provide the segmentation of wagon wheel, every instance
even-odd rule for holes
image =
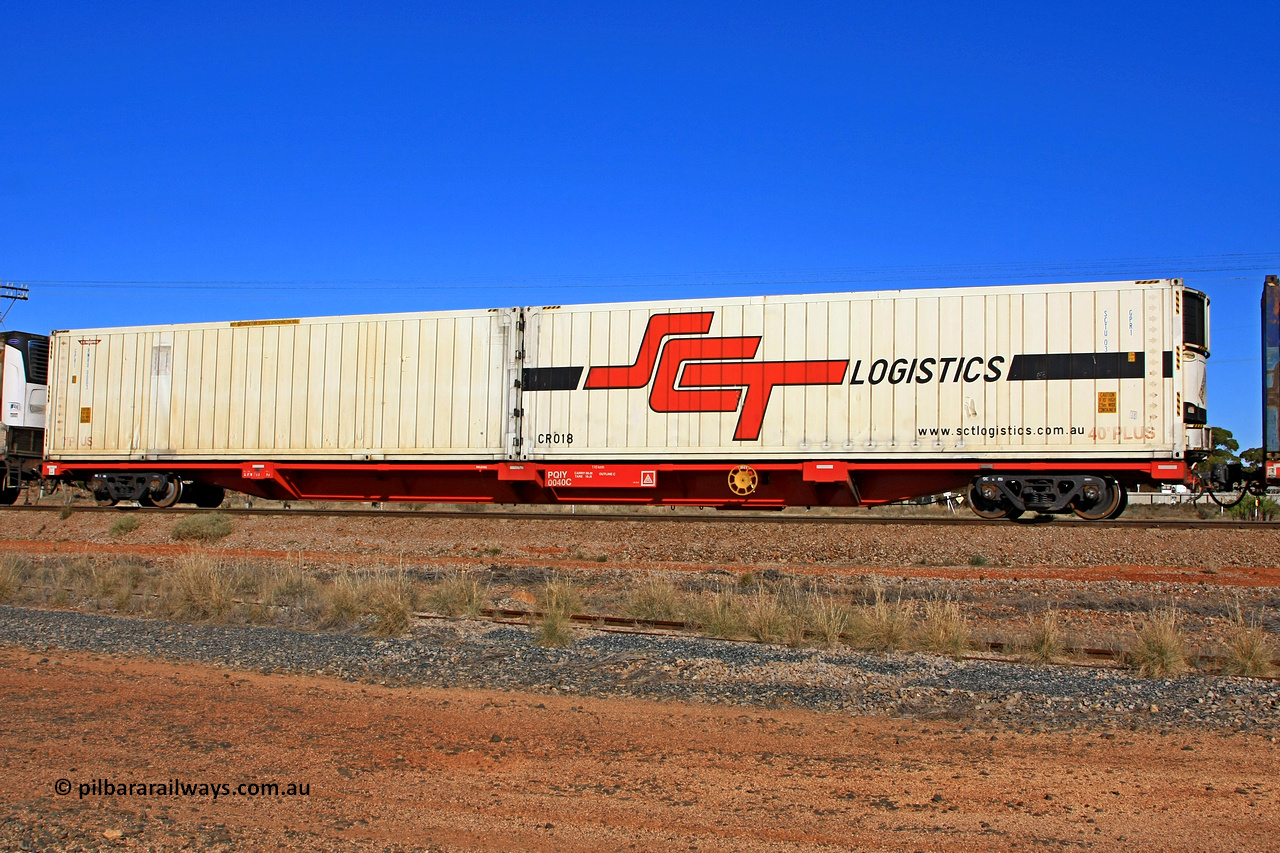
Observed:
[[[758,473],[748,465],[740,465],[730,471],[728,477],[728,484],[731,491],[735,494],[741,496],[750,495],[756,491],[759,481]]]
[[[152,505],[156,507],[167,508],[175,505],[182,499],[184,488],[181,479],[176,478],[169,480],[164,491],[159,494],[149,494],[148,496]]]
[[[1128,492],[1123,486],[1119,486],[1119,490],[1120,500],[1118,506],[1107,517],[1108,520],[1118,519],[1127,507],[1128,503]]]
[[[1023,510],[1015,508],[1002,499],[993,501],[983,497],[980,491],[971,482],[967,494],[969,507],[979,517],[990,520],[1006,519],[1015,519],[1023,514]]]
[[[1122,501],[1127,501],[1127,496],[1117,481],[1107,478],[1104,482],[1102,492],[1094,502],[1086,505],[1075,505],[1073,509],[1079,518],[1091,521],[1097,521],[1116,517],[1123,508]]]

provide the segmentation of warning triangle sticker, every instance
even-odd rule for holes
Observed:
[[[656,486],[656,471],[641,471],[641,477],[640,484],[642,487],[647,486]]]

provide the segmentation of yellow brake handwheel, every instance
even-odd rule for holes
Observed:
[[[744,496],[752,494],[756,489],[759,483],[758,473],[748,465],[740,465],[730,471],[728,478],[728,486],[735,495]]]

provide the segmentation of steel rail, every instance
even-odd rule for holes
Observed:
[[[552,512],[529,510],[468,511],[464,510],[414,510],[285,508],[222,508],[214,510],[191,507],[162,508],[125,506],[108,507],[72,505],[73,512],[101,513],[190,514],[217,512],[244,516],[383,517],[404,518],[517,520],[590,522],[595,521],[647,523],[742,523],[821,524],[889,526],[914,525],[1037,528],[1047,525],[1055,527],[1082,525],[1087,529],[1117,528],[1214,529],[1241,529],[1280,528],[1280,521],[1148,519],[1127,519],[1084,521],[1067,516],[1009,520],[991,520],[974,517],[931,518],[915,517],[837,516],[726,511],[716,515],[680,513],[662,514],[643,514],[612,512]],[[15,505],[0,508],[0,514],[7,512],[62,512],[65,504]]]
[[[758,645],[768,645],[757,640],[740,638],[714,638],[701,634],[696,624],[682,621],[650,619],[593,614],[574,614],[567,617],[578,626],[608,633],[623,633],[653,636],[693,636],[727,642]],[[1075,656],[1065,655],[1056,664],[1065,666],[1125,669],[1127,654],[1124,650],[1113,648],[1083,647],[1075,650]],[[985,660],[1009,663],[1023,663],[1015,644],[998,641],[979,641],[972,644],[972,651],[958,655],[962,660]],[[482,607],[479,611],[479,617],[496,624],[512,624],[529,625],[546,616],[541,612]],[[1224,656],[1195,650],[1187,657],[1220,669],[1226,660]],[[410,615],[419,621],[463,619],[427,612],[415,612]],[[1249,676],[1260,680],[1280,682],[1280,676]],[[1280,668],[1280,659],[1274,659],[1271,666]],[[1203,675],[1220,674],[1208,669]],[[858,651],[850,646],[847,651]]]

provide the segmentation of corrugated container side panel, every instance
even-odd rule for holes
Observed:
[[[105,445],[105,428],[109,395],[109,382],[111,364],[110,353],[110,336],[104,336],[103,342],[93,349],[92,393],[91,402],[92,411],[91,420],[91,447],[100,448]]]
[[[917,377],[929,376],[929,381],[919,382],[912,386],[915,402],[915,429],[929,432],[940,427],[941,421],[938,377],[940,368],[937,360],[941,349],[940,307],[937,298],[926,298],[916,300],[916,348],[911,356],[919,359],[916,371]],[[932,452],[942,447],[942,438],[935,433],[919,436],[917,432],[908,443],[915,442],[914,449],[920,452]],[[923,364],[926,359],[934,359],[930,365]]]
[[[110,344],[108,351],[109,357],[106,374],[107,396],[112,398],[111,389],[122,387],[125,377],[129,353],[127,348],[129,342],[125,334],[111,334],[106,341]],[[106,406],[102,412],[103,428],[102,448],[116,450],[124,449],[121,440],[121,415],[124,402],[119,396],[115,396],[115,405]]]
[[[939,325],[938,362],[935,379],[938,390],[939,427],[950,431],[947,436],[940,435],[944,450],[950,450],[961,444],[961,439],[955,435],[956,428],[963,423],[961,387],[953,381],[957,360],[963,355],[965,339],[964,332],[964,300],[957,295],[939,298]]]
[[[1019,326],[1020,340],[1015,342],[1015,349],[1010,352],[1049,352],[1047,325],[1048,302],[1046,293],[1025,294],[1019,301],[1022,307],[1022,318]],[[1026,427],[1046,421],[1048,382],[1026,379],[1016,384],[1022,400],[1015,426]],[[1035,444],[1034,438],[1023,433],[1017,437],[1016,443],[1025,448]]]
[[[170,450],[174,447],[174,414],[173,389],[182,376],[178,372],[178,361],[181,356],[176,340],[176,333],[172,331],[138,335],[138,346],[141,358],[151,360],[156,346],[168,347],[169,369],[162,375],[150,367],[142,371],[144,378],[145,395],[139,398],[146,401],[145,412],[136,425],[137,436],[134,445],[134,450],[141,451],[154,447]]]
[[[245,447],[260,451],[262,447],[262,373],[266,368],[266,361],[262,348],[262,327],[249,327],[244,338],[244,423],[240,434]]]
[[[243,360],[243,353],[237,350],[232,343],[238,330],[234,329],[219,329],[216,334],[217,369],[215,378],[216,400],[213,411],[214,425],[213,449],[225,451],[228,447],[232,394],[235,389],[231,380],[233,368],[238,362]]]
[[[808,443],[808,412],[806,404],[806,389],[802,386],[784,386],[775,388],[765,411],[765,422],[769,420],[775,406],[779,409],[776,415],[781,424],[773,429],[761,429],[761,444],[791,448],[796,448]],[[788,302],[782,304],[781,328],[783,336],[780,359],[786,361],[803,361],[806,354],[806,336],[807,307],[804,303]]]
[[[356,427],[356,447],[380,449],[386,446],[380,440],[381,431],[377,411],[383,398],[380,385],[385,354],[385,321],[363,323],[361,373],[361,380]]]
[[[586,344],[586,336],[589,330],[586,324],[577,322],[578,317],[587,318],[585,312],[557,310],[553,315],[551,345],[552,357],[561,363],[578,364],[584,363],[590,348]],[[574,394],[566,392],[552,392],[549,399],[551,410],[551,422],[548,429],[556,433],[569,434],[579,434],[582,430],[577,428],[579,412],[575,406]],[[550,447],[568,450],[568,443],[561,443],[558,448],[553,442]],[[585,404],[580,413],[585,416]]]
[[[847,390],[848,368],[847,363],[838,381],[834,384],[818,388],[804,389],[806,394],[806,408],[817,448],[828,449],[834,446],[831,428],[831,414],[836,408],[844,409]],[[832,337],[832,330],[837,320],[845,314],[844,306],[837,302],[831,302],[824,305],[817,318],[810,322],[805,351],[807,360],[847,360],[848,336]],[[843,429],[838,441],[843,442],[845,438]]]
[[[200,333],[196,331],[179,330],[174,332],[173,343],[174,366],[171,381],[171,392],[166,414],[159,411],[155,429],[159,430],[167,413],[168,427],[164,433],[167,443],[152,435],[156,446],[194,448],[198,438],[194,420],[187,415],[198,407],[199,363],[198,353],[193,353],[193,340]],[[157,408],[163,405],[158,393]]]
[[[249,414],[248,397],[250,372],[260,366],[260,355],[251,368],[250,337],[254,330],[250,327],[232,328],[230,338],[230,392],[226,416],[226,448],[241,448],[245,446],[246,427]]]
[[[400,436],[400,414],[403,403],[401,392],[405,364],[403,358],[404,321],[394,320],[387,322],[385,328],[385,345],[380,363],[381,368],[378,386],[381,390],[376,415],[377,429],[373,446],[391,452],[398,452],[406,447]]]
[[[1119,347],[1121,352],[1140,352],[1146,355],[1142,332],[1143,305],[1141,293],[1132,291],[1121,291],[1118,295]],[[1144,379],[1126,378],[1119,380],[1117,423],[1121,428],[1142,429],[1141,412],[1143,408]]]
[[[122,389],[119,404],[120,412],[117,435],[117,446],[131,454],[140,446],[137,440],[138,422],[145,409],[143,402],[148,399],[144,389],[144,378],[151,372],[150,351],[143,349],[140,334],[129,334],[125,340],[125,357],[122,367],[121,381]]]
[[[1002,379],[1008,375],[1011,331],[1011,297],[1006,294],[988,297],[988,320],[987,333],[993,345],[985,368],[983,392],[987,414],[999,426],[1005,426],[1011,423],[1010,412],[1010,390],[1008,381],[986,381],[986,377],[995,375],[998,370]],[[990,356],[1004,354],[1004,363],[990,364]],[[1000,443],[1005,444],[1009,442],[1009,436],[1000,436]]]
[[[50,355],[49,417],[48,422],[50,426],[45,435],[45,447],[47,453],[58,452],[66,446],[67,426],[67,397],[70,386],[68,379],[68,367],[69,359],[67,338],[55,335]]]
[[[346,380],[346,371],[357,363],[356,348],[357,342],[347,329],[347,324],[339,322],[329,322],[324,325],[323,374],[323,384],[324,392],[321,416],[321,447],[328,450],[345,449],[348,445],[343,443],[343,436],[353,434],[354,428],[349,432],[345,429],[348,419],[354,416],[354,388]]]
[[[131,372],[123,393],[128,397],[127,415],[122,421],[124,446],[131,452],[139,451],[145,446],[141,440],[143,427],[147,412],[150,395],[150,384],[152,380],[151,349],[147,344],[146,335],[136,334],[130,336],[129,344],[132,354]],[[168,367],[172,370],[172,347],[169,346]]]
[[[439,320],[432,318],[422,320],[419,331],[419,378],[415,427],[416,431],[415,446],[426,447],[434,445],[435,415],[436,373],[439,369],[439,362],[436,356]]]
[[[418,357],[420,320],[405,320],[402,325],[400,345],[400,362],[401,368],[397,374],[399,405],[393,408],[389,406],[392,416],[398,418],[397,431],[397,447],[403,450],[416,446],[415,441],[417,429],[417,391],[419,371]]]
[[[501,434],[501,423],[491,421],[491,416],[500,414],[493,398],[495,391],[500,393],[501,377],[490,370],[490,365],[500,360],[502,356],[501,336],[494,326],[496,315],[482,315],[471,321],[473,342],[469,392],[470,414],[470,427],[466,443],[451,449],[483,448],[487,445],[490,437],[497,439]]]
[[[258,414],[255,433],[253,437],[254,446],[261,448],[264,452],[274,449],[277,407],[275,389],[278,379],[280,348],[280,326],[262,327],[260,340],[261,358],[261,366],[258,372],[259,382],[255,406]]]
[[[758,337],[764,338],[765,312],[751,305],[731,304],[716,309],[717,316],[723,314],[725,322],[723,335],[734,336],[751,338]],[[718,443],[722,436],[728,436],[730,440],[724,442],[740,450],[750,447],[752,443],[744,441],[732,442],[739,418],[740,405],[737,411],[713,413],[707,423],[708,440],[713,444]],[[761,430],[761,444],[765,443],[765,437],[770,434],[769,429],[777,430],[776,426],[763,426]],[[761,351],[766,354],[759,356],[762,360],[767,359],[769,350],[761,340]],[[765,409],[768,418],[769,409]]]
[[[610,364],[609,340],[610,331],[617,319],[617,312],[609,311],[585,312],[584,321],[588,327],[587,336],[587,350],[583,364]],[[585,448],[608,448],[610,433],[609,405],[610,394],[585,394],[584,405],[587,411],[586,435],[575,439],[575,444],[580,441],[585,442]]]
[[[848,383],[853,362],[850,360],[840,384],[832,388],[833,393],[825,405],[825,422],[823,430],[825,449],[841,450],[845,448],[848,442],[849,402],[850,387]],[[848,326],[849,320],[848,303],[836,302],[830,305],[827,314],[827,328],[825,332],[832,341],[850,341],[851,337]],[[838,357],[849,359],[849,348],[847,344],[841,352],[832,353]]]
[[[357,424],[361,415],[362,387],[364,375],[361,362],[361,328],[365,323],[343,323],[333,324],[341,342],[338,357],[327,349],[326,382],[336,381],[336,411],[330,412],[326,401],[326,448],[350,450],[356,447]]]
[[[311,437],[307,416],[311,410],[312,389],[316,388],[315,375],[312,371],[311,358],[311,339],[316,329],[310,325],[298,325],[296,335],[293,339],[293,408],[289,415],[289,450],[299,451],[305,449]]]
[[[454,331],[453,346],[450,356],[453,367],[451,392],[449,397],[448,404],[452,417],[442,445],[446,448],[466,447],[471,421],[470,377],[469,372],[474,344],[470,322],[456,318],[453,322]]]
[[[433,437],[428,443],[431,447],[449,443],[451,439],[452,421],[451,403],[453,396],[453,380],[455,373],[455,366],[453,360],[455,333],[455,320],[442,318],[437,324],[435,347],[436,373],[434,410],[434,428]]]
[[[958,427],[971,428],[982,424],[983,415],[978,409],[978,403],[974,395],[974,383],[964,381],[965,370],[974,375],[970,362],[977,353],[986,352],[987,296],[962,296],[960,300],[960,347],[956,354],[957,360],[952,369],[951,385],[956,389],[957,405],[953,423]],[[981,435],[962,435],[955,445],[971,452],[980,452],[988,440]]]
[[[592,449],[625,446],[632,440],[634,416],[625,391],[609,390],[590,394],[594,427],[588,443]],[[628,363],[633,330],[632,315],[636,312],[612,310],[600,313],[599,327],[593,327],[590,364],[607,365]],[[580,385],[585,383],[585,375],[580,381]]]
[[[870,404],[870,446],[875,447],[888,444],[892,439],[893,417],[892,398],[882,390],[884,386],[875,362],[883,358],[883,354],[892,352],[894,346],[895,316],[896,300],[887,299],[872,303],[869,330],[871,349],[866,366],[866,386]]]
[[[1089,353],[1098,351],[1098,338],[1101,333],[1101,322],[1099,309],[1105,310],[1092,293],[1074,293],[1069,295],[1072,322],[1068,352],[1077,353]],[[1063,424],[1088,422],[1092,423],[1097,416],[1096,393],[1100,390],[1099,381],[1095,378],[1091,380],[1072,381],[1068,385],[1069,408],[1064,418],[1047,423],[1050,428]],[[1047,440],[1052,444],[1062,443],[1055,438]]]
[[[893,399],[893,442],[895,447],[910,447],[915,439],[917,413],[916,384],[905,381],[907,376],[903,373],[903,381],[898,384],[891,384],[890,389]],[[900,358],[907,362],[903,369],[909,370],[919,348],[919,340],[917,336],[919,329],[918,300],[910,299],[896,300],[893,357],[891,365]]]
[[[299,375],[296,364],[299,333],[298,327],[294,326],[280,327],[277,349],[277,364],[276,381],[272,388],[275,404],[274,450],[288,450],[292,445],[295,415],[294,410],[297,393],[295,376],[306,376],[305,369]]]
[[[1085,446],[1090,444],[1087,429],[1091,423],[1099,423],[1113,434],[1123,429],[1123,384],[1127,381],[1116,377],[1098,379],[1095,383],[1094,394],[1086,402],[1086,407],[1073,423],[1086,426],[1086,434],[1072,437],[1072,445]],[[1096,295],[1095,300],[1104,313],[1104,328],[1095,330],[1094,350],[1099,353],[1116,354],[1121,361],[1122,367],[1128,363],[1129,351],[1123,347],[1124,336],[1119,292],[1101,292]],[[1105,392],[1114,393],[1116,402],[1115,411],[1110,413],[1100,412],[1099,395]]]
[[[389,321],[380,321],[372,325],[372,346],[374,353],[372,368],[368,373],[368,386],[364,393],[365,404],[364,421],[366,425],[364,433],[364,447],[379,451],[396,446],[384,440],[383,417],[386,400],[387,347],[388,343]]]
[[[115,450],[120,449],[120,399],[111,393],[111,389],[118,387],[123,380],[126,354],[125,349],[126,343],[124,334],[111,334],[105,341],[107,360],[105,374],[105,401],[114,398],[115,405],[105,405],[99,414],[102,432],[101,448]]]
[[[201,450],[214,450],[214,426],[218,412],[218,398],[220,394],[219,380],[220,367],[219,362],[224,360],[219,345],[221,329],[208,329],[201,342],[201,355],[204,362],[200,371],[200,446]]]

